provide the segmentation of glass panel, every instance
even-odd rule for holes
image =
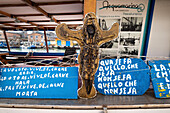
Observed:
[[[43,39],[44,35],[44,32],[42,31],[7,31],[6,33],[10,47],[11,52],[46,52],[46,48],[44,38]],[[0,51],[4,50],[8,50],[7,49],[6,45],[5,48],[0,47]],[[0,42],[2,44],[4,42],[5,38],[2,38]]]
[[[11,51],[12,52],[46,52],[46,46],[44,36],[44,31],[8,31],[6,32],[8,39]],[[72,47],[79,48],[79,46],[77,42],[75,41],[66,41],[58,39],[55,33],[55,31],[46,31],[47,39],[47,43],[49,48],[49,52],[61,53],[65,53],[65,48],[68,47]],[[8,51],[5,39],[1,30],[0,33],[0,51]],[[79,49],[75,49],[78,50],[79,53]]]
[[[61,53],[65,53],[66,46],[67,47],[77,47],[78,48],[79,47],[76,41],[68,41],[62,40],[57,37],[55,33],[55,31],[47,31],[46,34],[47,32],[48,44],[49,48],[49,52]],[[79,53],[79,49],[77,49],[78,51]]]
[[[47,34],[48,42],[47,42],[49,47],[49,51],[51,54],[51,52],[55,53],[53,52],[58,53],[64,53],[65,51],[64,47],[63,49],[64,46],[63,41],[57,38],[56,33],[55,35],[55,31],[48,31],[46,32]]]
[[[3,51],[8,51],[8,50],[5,38],[3,33],[4,32],[0,30],[0,49],[1,53]]]

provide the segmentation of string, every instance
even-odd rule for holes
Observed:
[[[27,62],[25,63],[36,63],[34,65],[42,64],[48,66],[53,66],[52,63],[56,61],[58,61],[59,65],[59,66],[72,65],[68,67],[70,67],[75,66],[76,62],[75,64],[76,60],[77,54],[73,54],[75,55],[62,56],[58,58],[51,59],[47,59],[39,61],[35,61]],[[131,70],[127,70],[117,71],[119,72],[115,71],[116,75],[118,74],[116,73],[123,73],[136,72],[140,71],[149,70],[149,68],[145,68],[143,69],[139,69]],[[141,56],[139,57],[148,58],[166,58],[170,59],[170,57],[158,56]],[[63,59],[64,58],[69,58],[71,59],[66,62],[60,62],[59,60]],[[137,55],[123,55],[125,56],[138,57]],[[49,61],[47,60],[51,60],[51,62],[47,64],[48,63],[43,63],[43,61]],[[6,66],[13,66],[8,64],[9,65],[7,65],[3,64]],[[69,62],[72,60],[73,60],[73,63]],[[76,77],[70,77],[73,78],[78,78]],[[149,60],[144,60],[147,61]],[[114,66],[113,64],[112,66]],[[95,76],[97,76],[96,74]],[[71,57],[73,58],[70,58]]]

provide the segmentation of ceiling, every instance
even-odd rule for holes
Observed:
[[[0,29],[3,30],[39,30],[43,29],[50,30],[54,30],[57,25],[61,23],[66,23],[70,28],[74,28],[83,24],[83,8],[84,4],[83,0],[0,0]]]

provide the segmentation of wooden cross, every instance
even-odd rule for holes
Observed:
[[[72,40],[77,41],[80,47],[80,53],[78,57],[79,65],[79,75],[81,76],[82,82],[82,86],[78,91],[78,96],[81,98],[92,98],[96,96],[96,92],[95,88],[93,84],[94,80],[94,76],[98,68],[99,58],[98,56],[99,50],[100,45],[104,43],[114,39],[118,37],[119,29],[119,25],[118,23],[114,23],[110,29],[111,30],[105,31],[101,30],[98,23],[97,24],[97,19],[94,13],[88,13],[85,18],[84,20],[84,24],[82,28],[82,29],[75,31],[69,29],[66,24],[61,24],[56,27],[56,30],[55,30],[58,37],[59,38],[63,40]]]

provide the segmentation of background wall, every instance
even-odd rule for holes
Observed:
[[[170,57],[170,0],[156,0],[155,2],[155,6],[153,16],[152,24],[151,28],[150,37],[148,48],[148,52],[147,56],[163,56]]]

